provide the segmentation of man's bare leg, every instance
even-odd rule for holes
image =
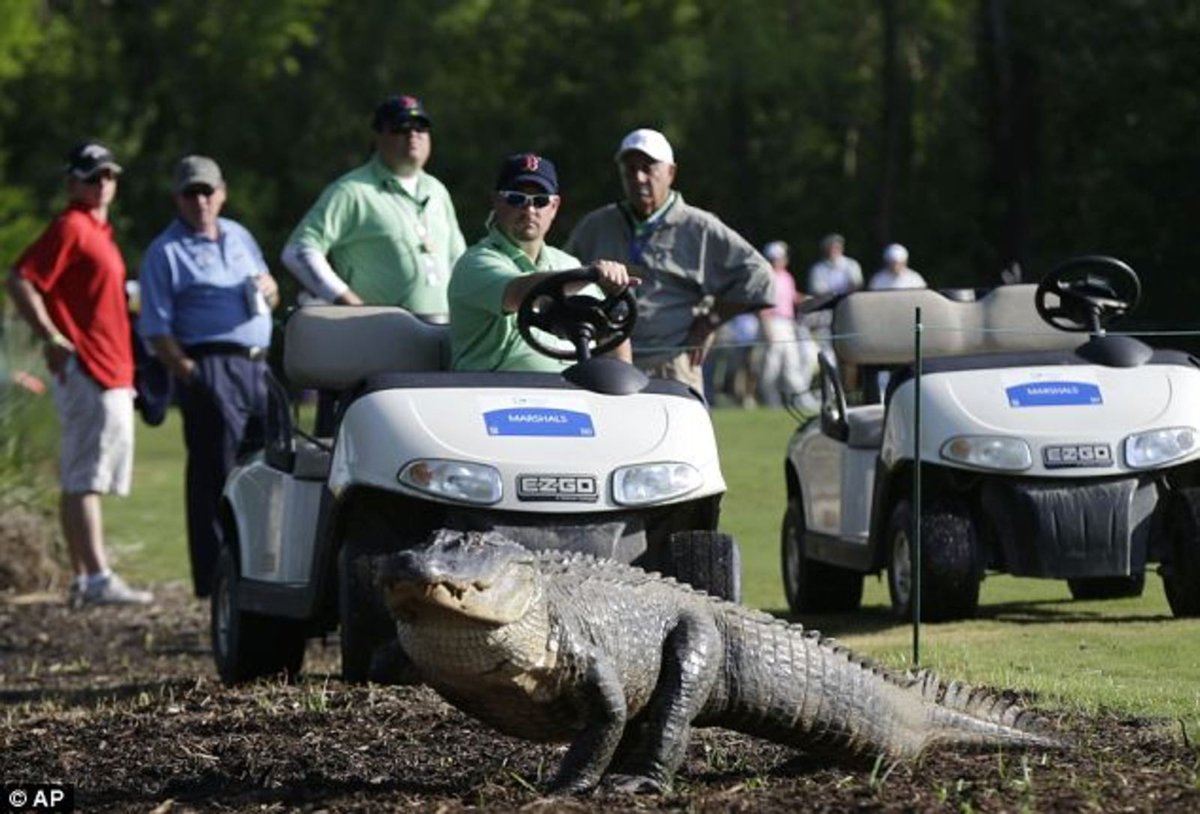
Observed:
[[[91,575],[106,572],[108,568],[104,544],[101,501],[99,493],[67,493],[63,492],[60,501],[60,518],[73,566],[77,575]]]

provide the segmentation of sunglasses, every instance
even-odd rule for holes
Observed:
[[[207,185],[202,184],[185,187],[180,193],[184,198],[207,197],[211,197],[215,191],[214,187]]]
[[[516,191],[499,191],[498,194],[505,204],[514,208],[524,208],[531,205],[536,209],[546,208],[558,196],[546,193],[528,194]]]
[[[117,177],[115,173],[109,170],[102,170],[84,179],[83,178],[83,183],[90,185],[98,185],[107,180],[115,181]]]
[[[394,134],[425,133],[429,133],[431,129],[429,124],[422,122],[407,121],[389,125],[387,131]]]

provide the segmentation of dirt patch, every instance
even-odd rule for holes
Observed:
[[[543,797],[539,785],[556,768],[562,750],[502,737],[460,714],[427,689],[349,686],[337,679],[337,639],[310,643],[304,679],[291,686],[276,681],[229,689],[215,681],[208,644],[207,606],[190,598],[183,585],[158,586],[153,608],[67,610],[55,596],[0,600],[0,782],[65,782],[75,784],[80,811],[275,811],[374,812],[383,810],[680,811],[1189,811],[1200,810],[1199,753],[1173,724],[1113,717],[1056,719],[1057,726],[1080,745],[1067,753],[932,755],[915,764],[852,769],[813,762],[800,753],[717,729],[697,733],[673,795],[640,797],[598,796],[565,800]]]
[[[45,513],[13,500],[5,495],[0,497],[0,592],[27,592],[54,588],[65,583],[63,570],[54,557],[57,540],[55,521]]]

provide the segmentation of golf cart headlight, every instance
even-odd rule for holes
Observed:
[[[613,498],[616,503],[624,505],[641,505],[668,500],[684,495],[700,487],[703,480],[698,470],[689,464],[669,462],[629,466],[618,469],[613,474]]]
[[[492,467],[482,464],[449,460],[423,459],[410,462],[402,468],[397,477],[400,482],[425,493],[453,500],[485,505],[497,503],[502,498],[502,482],[499,472]]]
[[[970,466],[990,470],[1022,471],[1032,467],[1032,454],[1028,445],[1023,439],[1000,436],[957,436],[946,441],[941,448],[940,455],[945,459]]]
[[[1125,457],[1127,465],[1131,468],[1145,468],[1157,466],[1182,457],[1194,451],[1196,447],[1196,431],[1188,426],[1149,431],[1132,435],[1125,439]]]

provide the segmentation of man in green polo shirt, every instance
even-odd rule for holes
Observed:
[[[559,371],[573,363],[544,356],[529,346],[517,330],[516,310],[534,285],[557,271],[579,268],[582,264],[574,257],[543,242],[554,220],[560,204],[557,171],[550,160],[532,153],[521,153],[505,158],[495,188],[487,235],[464,254],[455,267],[449,287],[450,327],[453,368],[461,370],[496,370]],[[620,263],[601,260],[591,265],[600,272],[599,287],[608,294],[637,283]],[[549,346],[570,347],[560,339],[539,331],[538,337]],[[627,340],[611,354],[628,361],[631,357]]]
[[[447,313],[446,289],[453,265],[466,248],[450,196],[443,184],[423,170],[431,151],[431,122],[421,102],[412,96],[393,96],[378,104],[372,120],[376,149],[370,161],[330,184],[294,230],[283,251],[282,260],[311,296],[334,303],[400,305],[421,316],[442,317]]]

